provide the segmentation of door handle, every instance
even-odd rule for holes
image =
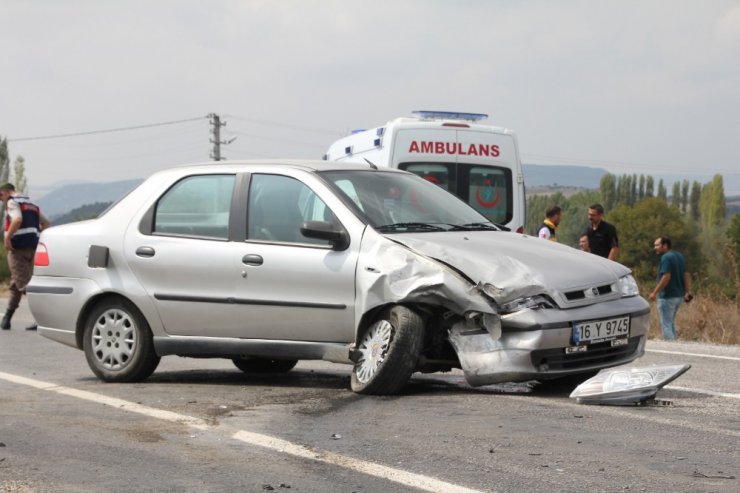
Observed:
[[[138,248],[137,248],[135,252],[137,256],[142,257],[154,257],[155,253],[155,252],[154,248],[146,246],[142,246]]]
[[[242,259],[243,264],[247,265],[258,266],[263,264],[263,259],[260,255],[254,254],[246,254]]]

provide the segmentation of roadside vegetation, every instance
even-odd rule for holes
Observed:
[[[587,228],[587,208],[594,203],[601,203],[606,209],[605,220],[615,225],[618,231],[620,242],[619,262],[631,268],[645,297],[656,286],[658,258],[651,247],[656,236],[669,236],[672,240],[674,249],[683,254],[692,277],[694,300],[680,308],[676,323],[680,340],[726,344],[740,344],[740,215],[737,210],[727,206],[721,174],[717,175],[709,183],[703,184],[686,180],[674,183],[670,197],[661,179],[655,191],[653,178],[649,176],[627,175],[617,176],[609,174],[602,178],[599,190],[582,191],[567,197],[561,193],[532,195],[527,199],[527,233],[535,234],[544,217],[544,212],[550,205],[559,205],[564,211],[558,234],[561,243],[577,247],[579,235]],[[650,338],[661,338],[656,308],[653,303]]]

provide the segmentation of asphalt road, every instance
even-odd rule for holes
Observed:
[[[349,391],[349,367],[320,362],[302,362],[288,375],[255,377],[242,374],[229,361],[166,357],[150,380],[136,384],[103,384],[88,369],[83,353],[21,329],[32,320],[24,303],[14,319],[13,331],[0,331],[0,492],[127,492],[131,491],[200,492],[407,492],[430,491],[469,492],[631,492],[740,492],[740,348],[652,341],[640,365],[661,362],[689,362],[693,368],[657,396],[671,405],[638,407],[584,406],[568,398],[568,390],[546,389],[534,383],[468,388],[459,373],[414,376],[402,396],[362,397]]]

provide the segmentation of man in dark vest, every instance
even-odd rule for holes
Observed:
[[[11,319],[18,306],[33,273],[34,259],[40,233],[44,228],[48,227],[49,222],[41,213],[38,207],[30,201],[28,197],[16,194],[14,185],[10,183],[0,185],[0,198],[4,205],[5,216],[4,241],[11,277],[10,288],[10,295],[4,316],[0,322],[0,329],[9,330],[11,326]],[[27,330],[35,330],[37,325],[31,325]]]

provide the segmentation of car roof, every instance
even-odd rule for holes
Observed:
[[[169,170],[187,170],[192,171],[206,168],[211,171],[226,172],[243,172],[248,170],[253,167],[263,167],[267,166],[286,167],[297,169],[302,169],[309,172],[345,170],[370,170],[377,169],[397,172],[398,170],[382,166],[377,166],[369,164],[319,160],[293,159],[255,159],[253,160],[237,160],[204,162],[178,166]]]

